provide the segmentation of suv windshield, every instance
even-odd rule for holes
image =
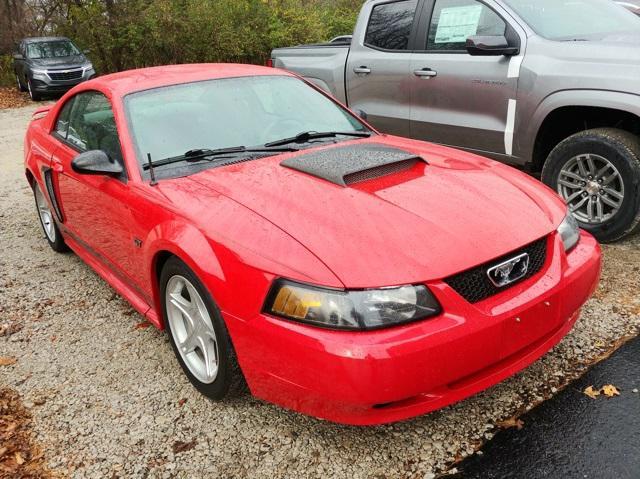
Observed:
[[[65,57],[77,55],[81,54],[76,46],[69,41],[48,41],[44,42],[30,43],[26,45],[27,57],[31,59],[37,59],[50,58]]]
[[[248,148],[276,142],[307,132],[344,132],[346,136],[334,135],[319,141],[353,138],[349,133],[370,131],[347,111],[297,78],[284,76],[257,76],[203,81],[153,89],[128,95],[125,100],[127,113],[137,150],[139,162],[145,164],[149,153],[154,160],[181,156],[190,151],[205,149],[214,150],[244,146]]]
[[[609,0],[504,0],[536,33],[549,40],[568,41],[578,41],[599,40],[611,35],[623,33],[640,34],[640,19],[620,6]]]

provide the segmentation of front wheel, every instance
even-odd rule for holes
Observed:
[[[42,95],[34,90],[33,88],[31,79],[27,78],[27,89],[30,97],[32,101],[38,101],[42,100]]]
[[[238,395],[245,390],[244,378],[238,364],[230,337],[219,310],[207,290],[193,272],[181,261],[174,257],[168,260],[161,273],[160,286],[165,323],[174,352],[183,370],[192,384],[207,397],[216,400]]]
[[[542,177],[543,182],[558,192],[567,203],[570,210],[582,228],[592,233],[600,242],[612,242],[620,239],[633,232],[640,222],[640,138],[628,132],[611,128],[600,128],[580,132],[561,142],[550,154],[543,168]]]

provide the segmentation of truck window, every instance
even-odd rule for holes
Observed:
[[[404,0],[391,3],[376,5],[373,9],[370,17],[365,39],[365,44],[370,47],[388,50],[407,50],[409,44],[409,40],[417,6],[417,0]]]
[[[494,11],[479,1],[473,0],[437,0],[432,15],[427,43],[427,51],[464,51],[467,38],[474,35],[493,36],[500,36],[505,35],[507,26],[504,20]]]

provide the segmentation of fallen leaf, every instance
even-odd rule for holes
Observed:
[[[147,322],[143,322],[136,324],[134,327],[135,330],[146,329],[152,326],[151,323]]]
[[[190,450],[192,449],[196,446],[196,442],[194,439],[193,441],[187,442],[177,441],[173,444],[172,449],[175,455],[176,454]]]
[[[507,429],[515,427],[518,429],[516,430],[521,430],[524,426],[524,422],[517,418],[513,417],[499,422],[497,422],[497,426],[503,429]]]
[[[15,455],[15,460],[18,465],[20,465],[24,464],[25,461],[20,452],[16,452]]]
[[[179,406],[183,406],[187,401],[187,399],[185,398],[183,398],[179,400],[178,403]]]
[[[15,364],[17,362],[16,358],[12,357],[0,357],[0,366],[6,366]]]
[[[2,458],[7,451],[7,448],[5,447],[0,447],[0,459]]]
[[[596,390],[592,387],[594,386],[589,386],[582,392],[586,395],[593,399],[596,399],[600,394],[600,390]]]
[[[602,393],[606,396],[610,398],[621,395],[617,388],[613,385],[605,385],[602,389]]]

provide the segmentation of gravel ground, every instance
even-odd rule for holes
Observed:
[[[0,111],[0,245],[0,355],[17,357],[17,364],[0,367],[0,385],[18,390],[34,418],[33,431],[51,470],[74,477],[245,477],[428,478],[449,468],[454,461],[473,453],[480,443],[492,437],[499,421],[518,415],[560,389],[627,336],[637,334],[640,326],[640,235],[605,249],[605,271],[602,286],[572,333],[548,355],[517,376],[473,398],[430,415],[396,425],[371,428],[355,428],[330,424],[280,409],[247,396],[233,402],[212,403],[196,393],[182,373],[163,333],[140,326],[144,320],[73,254],[57,255],[48,248],[36,218],[31,193],[22,174],[22,140],[33,107]]]

